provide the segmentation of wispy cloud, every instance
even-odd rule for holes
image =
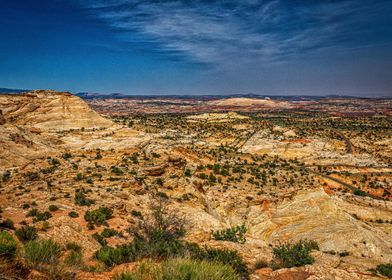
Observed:
[[[324,1],[247,0],[236,1],[214,0],[197,0],[193,1],[181,0],[163,1],[151,0],[78,0],[84,9],[91,15],[104,21],[116,30],[122,31],[119,35],[123,41],[136,44],[144,44],[153,50],[165,53],[170,55],[175,54],[180,55],[191,61],[219,66],[250,61],[261,63],[277,62],[325,48],[344,46],[345,42],[345,37],[351,30],[353,22],[358,21],[358,17],[371,14],[372,10],[358,4],[357,0]]]

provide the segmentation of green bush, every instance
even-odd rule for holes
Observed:
[[[26,216],[29,217],[34,217],[32,222],[45,221],[52,217],[51,213],[47,211],[43,212],[39,212],[35,207],[28,212]]]
[[[79,190],[75,192],[75,196],[74,200],[76,205],[85,206],[89,206],[95,203],[95,201],[86,197],[85,193],[81,190]]]
[[[201,248],[196,244],[191,244],[183,241],[182,238],[185,234],[185,221],[179,218],[173,213],[168,212],[165,206],[166,200],[158,197],[157,202],[151,205],[152,215],[147,218],[140,221],[139,225],[134,231],[135,238],[131,243],[113,247],[105,246],[95,253],[94,257],[109,267],[115,265],[147,258],[160,260],[165,259],[188,257],[196,261],[201,261],[210,262],[228,265],[243,279],[248,279],[249,273],[246,265],[240,256],[235,251],[205,248]]]
[[[95,233],[91,236],[102,246],[106,246],[107,244],[107,242],[104,237],[97,233]]]
[[[83,262],[83,255],[82,251],[77,251],[71,250],[67,256],[65,257],[64,262],[66,265],[71,266],[80,266]]]
[[[119,275],[114,276],[114,280],[164,280],[168,279],[185,280],[202,280],[206,279],[211,280],[234,280],[238,279],[234,270],[229,266],[221,264],[190,260],[186,259],[171,259],[158,264],[147,262],[142,263],[137,269],[136,271],[123,273]]]
[[[140,219],[144,218],[143,217],[142,213],[141,212],[136,210],[132,210],[131,213],[131,215]]]
[[[216,231],[212,232],[212,237],[216,240],[230,241],[232,242],[244,244],[246,240],[245,235],[247,231],[245,224],[244,224],[234,227],[218,231]]]
[[[63,154],[62,157],[62,158],[67,160],[68,159],[72,158],[72,154],[67,152]]]
[[[355,189],[353,193],[355,194],[353,195],[362,196],[366,196],[367,194],[367,193],[359,189]]]
[[[27,261],[33,263],[48,263],[56,261],[60,257],[61,253],[61,246],[52,240],[50,239],[48,240],[36,240],[30,241],[24,245],[24,256]]]
[[[13,229],[15,229],[14,224],[14,222],[10,219],[6,219],[0,223],[0,228]]]
[[[72,218],[76,218],[80,216],[79,215],[78,213],[74,211],[70,211],[68,214],[68,216]]]
[[[37,231],[35,227],[31,226],[23,226],[15,231],[15,234],[21,242],[27,242],[33,240],[37,238]]]
[[[56,205],[49,205],[48,210],[52,212],[59,210],[59,207]]]
[[[128,262],[132,262],[136,260],[138,250],[140,253],[140,248],[137,241],[133,241],[132,243],[120,245],[114,248],[109,246],[106,246],[102,248],[95,253],[94,257],[109,267],[120,264]]]
[[[233,250],[223,249],[204,248],[200,248],[197,244],[189,244],[188,249],[190,253],[190,257],[193,259],[218,263],[226,264],[233,268],[239,276],[243,279],[249,279],[249,271],[243,259],[239,256],[237,252]]]
[[[45,221],[52,217],[52,214],[50,212],[46,211],[44,212],[38,212],[34,219],[33,218],[33,222]]]
[[[105,238],[108,238],[119,234],[118,231],[115,230],[110,228],[104,228],[102,232],[101,231],[101,236]]]
[[[87,210],[84,216],[84,217],[86,221],[94,225],[100,226],[107,223],[105,222],[112,217],[113,211],[109,208],[105,207],[101,207],[97,209],[91,211]]]
[[[314,262],[314,258],[309,254],[313,250],[318,250],[319,248],[317,242],[313,241],[304,240],[300,240],[298,243],[292,244],[287,243],[274,248],[273,249],[274,260],[273,263],[273,268],[281,268],[283,267],[288,268],[302,266],[307,264],[311,264]]]
[[[387,277],[390,278],[392,278],[392,263],[384,263],[386,264],[380,264],[374,269],[369,270],[373,272]]]
[[[76,252],[80,252],[82,251],[82,247],[78,244],[74,242],[70,242],[66,244],[65,248],[68,250],[74,251]]]
[[[7,182],[10,178],[11,176],[11,172],[8,170],[4,172],[2,176],[2,180],[3,182]]]
[[[17,248],[17,244],[15,240],[11,234],[9,232],[5,231],[1,231],[0,234],[0,257],[13,258],[15,255]]]
[[[26,215],[28,217],[33,217],[37,215],[38,211],[38,209],[34,208],[30,210]]]

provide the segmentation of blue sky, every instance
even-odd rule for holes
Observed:
[[[392,1],[356,0],[326,1],[304,0],[247,0],[235,1],[213,0],[178,0],[174,1],[142,0],[53,0],[26,1],[2,0],[0,8],[0,87],[23,88],[46,88],[76,92],[84,91],[108,93],[119,92],[130,94],[214,94],[253,93],[270,95],[295,94],[315,95],[342,94],[365,96],[392,96]]]

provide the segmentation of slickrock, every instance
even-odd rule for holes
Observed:
[[[38,90],[27,93],[15,95],[0,95],[0,107],[7,122],[15,125],[40,128],[46,130],[55,130],[57,131],[75,129],[81,129],[106,128],[114,125],[112,122],[102,117],[94,111],[80,98],[69,93],[61,92]]]

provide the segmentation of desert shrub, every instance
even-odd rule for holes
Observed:
[[[260,259],[256,260],[256,261],[254,265],[254,268],[255,270],[263,268],[269,267],[269,263],[267,261]]]
[[[67,256],[65,257],[64,262],[66,265],[71,266],[80,266],[83,262],[83,255],[82,251],[77,251],[71,250]]]
[[[49,229],[50,225],[48,221],[44,221],[42,224],[41,229],[43,231],[47,231]]]
[[[52,212],[59,210],[59,207],[56,205],[49,205],[48,210]]]
[[[349,252],[345,251],[341,252],[339,254],[340,257],[344,257],[349,256]]]
[[[39,174],[36,172],[27,172],[25,175],[26,179],[30,181],[38,180],[39,178]]]
[[[233,268],[239,276],[243,279],[249,279],[249,272],[247,267],[243,259],[239,256],[237,252],[233,250],[223,249],[205,248],[201,248],[196,244],[188,244],[188,248],[190,256],[193,259],[212,262],[225,264]]]
[[[367,193],[359,189],[355,189],[353,193],[355,194],[353,195],[362,196],[366,196],[367,194]]]
[[[82,173],[77,173],[77,174],[74,179],[77,181],[79,181],[83,180],[84,177]]]
[[[17,244],[15,240],[11,234],[9,232],[5,231],[1,231],[0,234],[0,257],[13,258],[15,255],[17,248]]]
[[[82,251],[82,247],[78,244],[74,242],[70,242],[66,244],[65,248],[68,250],[74,251],[76,252],[80,252]]]
[[[58,280],[76,280],[76,276],[74,272],[68,271],[67,267],[62,263],[57,262],[53,262],[51,263],[37,267],[38,271],[42,274],[42,277],[37,279]]]
[[[159,192],[161,191],[157,192],[157,196],[158,196],[164,199],[168,199],[169,198],[167,194],[163,192]]]
[[[22,209],[27,209],[31,206],[27,203],[24,203],[22,206]]]
[[[94,225],[100,226],[107,223],[105,222],[112,217],[113,211],[109,208],[105,207],[101,207],[95,210],[89,210],[85,213],[84,217],[86,221],[93,224]]]
[[[27,279],[29,278],[30,270],[22,260],[18,258],[11,259],[9,258],[5,259],[5,258],[0,260],[0,279],[3,280],[16,280]]]
[[[3,182],[7,182],[10,178],[11,176],[11,172],[8,170],[4,172],[2,176],[2,180]]]
[[[213,280],[233,280],[238,279],[234,270],[230,267],[222,264],[212,263],[201,261],[197,261],[186,259],[171,259],[158,264],[147,262],[142,263],[136,270],[137,271],[123,273],[114,277],[115,280],[163,280],[167,279],[186,280],[190,279],[195,280],[202,280],[206,279]]]
[[[94,233],[92,236],[100,245],[105,246],[107,245],[107,242],[104,237],[97,233]]]
[[[43,212],[38,212],[34,219],[33,218],[33,222],[45,221],[52,217],[51,213],[47,211]]]
[[[72,154],[68,152],[67,152],[63,154],[62,157],[62,158],[66,160],[72,158]]]
[[[300,240],[300,241],[294,244],[287,243],[273,248],[274,261],[273,262],[273,267],[276,268],[286,267],[286,268],[302,266],[307,264],[311,264],[314,262],[314,258],[310,254],[311,250],[318,250],[319,248],[317,242],[313,241],[304,240]]]
[[[15,229],[14,224],[14,222],[10,219],[6,219],[0,223],[0,228],[11,229]]]
[[[61,253],[61,246],[52,240],[50,239],[48,240],[36,240],[30,241],[24,245],[24,256],[27,261],[31,263],[48,263],[56,261],[60,257]]]
[[[104,228],[102,232],[101,231],[101,236],[105,238],[108,238],[113,236],[118,235],[118,231],[115,230],[110,228]]]
[[[100,250],[96,252],[95,257],[106,265],[109,266],[147,257],[152,258],[166,258],[181,255],[185,248],[180,240],[185,234],[184,225],[185,221],[167,210],[167,201],[160,196],[156,196],[155,200],[151,204],[151,208],[152,212],[150,216],[145,219],[139,221],[139,225],[132,230],[135,237],[131,243],[118,246],[114,248],[110,247],[104,247]]]
[[[73,211],[72,211],[68,213],[68,216],[72,218],[76,218],[80,216],[79,215],[77,212]]]
[[[140,219],[144,218],[143,217],[142,213],[141,212],[136,210],[132,210],[131,213],[131,215]]]
[[[30,210],[26,215],[28,217],[33,217],[37,215],[38,211],[38,209],[34,208]]]
[[[84,194],[83,190],[78,190],[75,192],[75,196],[74,200],[76,205],[85,206],[89,206],[95,203],[95,201],[86,197],[85,192]]]
[[[245,238],[245,234],[247,230],[245,224],[244,224],[233,227],[226,229],[212,232],[212,237],[216,240],[221,240],[234,242],[243,244],[246,240]]]
[[[105,246],[95,253],[95,258],[99,260],[109,267],[115,265],[128,262],[133,262],[137,260],[147,258],[160,260],[165,259],[188,257],[195,261],[216,263],[228,265],[243,279],[248,279],[249,274],[246,265],[240,256],[235,251],[216,249],[202,248],[195,244],[191,244],[183,241],[182,239],[185,235],[185,229],[186,221],[172,212],[168,211],[167,204],[167,200],[158,196],[151,202],[151,215],[140,221],[138,227],[133,230],[134,235],[134,239],[131,243],[113,247]]]
[[[168,241],[173,240],[177,240],[185,236],[185,227],[186,221],[175,213],[168,210],[168,201],[164,197],[160,196],[158,191],[158,194],[155,198],[151,203],[150,208],[152,212],[150,216],[143,220],[139,222],[139,226],[137,231],[135,231],[135,235],[145,240],[149,241],[164,240]]]
[[[392,278],[392,263],[384,263],[386,264],[381,264],[376,267],[377,268],[371,269],[369,270],[373,272],[387,277],[390,278]]]
[[[112,166],[111,168],[111,172],[118,176],[120,176],[124,174],[123,169],[122,171],[119,167],[115,166]]]
[[[97,251],[94,256],[95,258],[105,264],[106,266],[111,267],[111,266],[128,262],[132,262],[136,260],[136,253],[137,249],[135,245],[138,243],[134,241],[129,244],[126,244],[120,245],[114,248],[109,246],[106,246]]]
[[[37,238],[37,231],[35,227],[31,226],[23,226],[15,231],[15,234],[21,242],[27,242],[33,240]]]
[[[193,176],[192,175],[191,170],[189,169],[185,169],[184,174],[184,176],[189,177]]]

